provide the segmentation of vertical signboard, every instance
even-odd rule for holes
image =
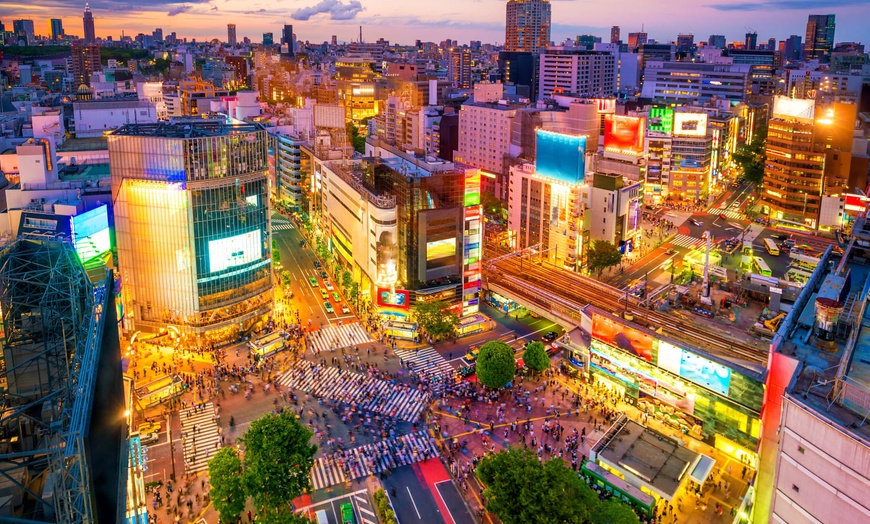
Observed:
[[[482,247],[481,238],[483,225],[482,220],[480,185],[480,173],[478,169],[467,168],[465,172],[464,203],[464,218],[463,267],[462,316],[478,313],[479,307],[479,300],[481,285],[481,267]]]

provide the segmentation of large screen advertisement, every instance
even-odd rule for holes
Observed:
[[[652,363],[653,346],[655,342],[654,338],[622,323],[601,315],[593,313],[592,318],[593,322],[592,337]]]
[[[675,113],[674,118],[674,130],[673,132],[675,136],[686,136],[697,137],[706,135],[707,127],[707,113]]]
[[[608,114],[605,117],[604,150],[609,152],[632,155],[638,155],[643,152],[644,128],[645,119],[641,117],[637,117]]]
[[[410,295],[408,290],[398,290],[392,291],[388,288],[383,288],[379,287],[377,290],[377,305],[380,307],[387,307],[408,310],[410,306]]]
[[[259,229],[231,237],[209,241],[208,245],[209,265],[209,272],[214,273],[219,272],[229,268],[246,264],[257,261],[261,259],[263,250],[261,233]]]
[[[110,250],[111,244],[107,205],[102,205],[90,211],[72,217],[72,229],[75,248],[80,261],[85,262]]]
[[[663,108],[655,107],[650,109],[648,124],[648,129],[651,131],[668,134],[672,133],[674,125],[674,110],[670,108]]]
[[[731,370],[726,366],[716,363],[687,351],[682,351],[680,365],[680,376],[695,383],[706,387],[725,396],[728,396],[730,386]]]
[[[552,132],[538,129],[536,133],[536,174],[571,184],[578,184],[583,182],[585,177],[585,167],[586,137]]]
[[[451,257],[455,257],[457,248],[456,245],[456,237],[429,242],[427,242],[426,253],[426,257],[427,261],[431,261]]]

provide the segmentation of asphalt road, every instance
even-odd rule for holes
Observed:
[[[420,523],[427,524],[442,524],[446,522],[437,505],[431,492],[417,475],[412,466],[405,466],[395,470],[383,483],[385,491],[390,494],[399,522],[406,524]],[[395,489],[395,496],[391,495]]]

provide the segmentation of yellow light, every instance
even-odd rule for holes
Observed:
[[[131,413],[131,411],[129,410],[125,410],[124,413],[124,417],[126,418],[130,417]]]

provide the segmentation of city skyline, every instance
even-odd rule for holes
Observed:
[[[90,5],[96,20],[97,37],[148,34],[159,26],[167,34],[174,31],[180,36],[199,40],[226,39],[226,16],[237,16],[238,38],[248,37],[254,42],[261,41],[263,32],[277,32],[284,23],[295,24],[299,40],[315,42],[327,41],[336,34],[339,41],[357,40],[361,24],[366,42],[383,38],[395,43],[412,44],[415,39],[438,41],[448,38],[464,43],[473,40],[500,44],[504,42],[504,1],[485,0],[470,3],[451,0],[433,6],[388,0],[374,4],[358,0],[322,0],[318,2],[295,1],[287,9],[267,9],[259,3],[245,3],[235,0],[186,3],[157,1],[132,3],[98,0]],[[870,11],[870,3],[865,0],[836,0],[821,7],[802,0],[768,0],[730,4],[713,0],[703,6],[688,0],[643,3],[633,0],[634,8],[622,9],[617,14],[607,5],[582,3],[578,0],[553,0],[552,40],[557,43],[581,34],[593,34],[607,41],[611,26],[620,25],[625,40],[627,33],[643,30],[653,38],[663,41],[674,40],[679,33],[693,33],[700,42],[712,34],[724,34],[728,41],[742,41],[745,33],[751,29],[758,32],[760,42],[772,37],[783,41],[791,34],[804,35],[808,14],[835,14],[837,18],[836,41],[860,41],[867,38],[861,22]],[[84,3],[76,1],[49,0],[38,5],[6,3],[10,10],[2,20],[33,19],[38,34],[48,31],[48,19],[60,17],[67,32],[83,37],[82,18]]]

